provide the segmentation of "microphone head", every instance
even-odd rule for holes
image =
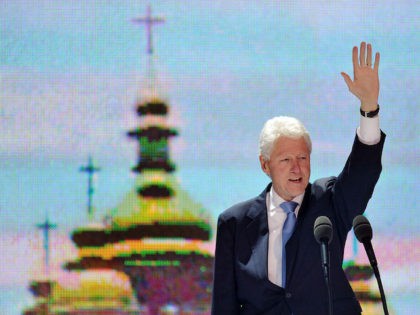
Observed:
[[[325,216],[320,216],[315,220],[314,227],[314,236],[318,243],[324,242],[331,243],[332,239],[332,226],[331,222],[329,218]]]
[[[366,242],[371,241],[373,233],[372,228],[370,223],[366,217],[362,215],[359,215],[354,218],[353,223],[353,227],[355,235],[359,242],[363,243]]]

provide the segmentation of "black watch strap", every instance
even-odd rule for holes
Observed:
[[[360,107],[360,114],[365,117],[370,118],[372,118],[378,115],[380,108],[379,103],[378,106],[376,110],[374,111],[368,111],[370,112],[363,111]]]

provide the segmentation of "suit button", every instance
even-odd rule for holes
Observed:
[[[292,296],[292,294],[288,292],[285,294],[286,299],[287,297],[289,300]]]

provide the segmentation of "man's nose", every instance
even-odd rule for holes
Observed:
[[[297,159],[292,159],[291,171],[296,172],[300,172],[300,167],[299,163]]]

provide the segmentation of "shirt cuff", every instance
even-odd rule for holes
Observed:
[[[374,145],[380,142],[381,136],[380,128],[379,127],[379,115],[376,116],[371,118],[368,118],[361,115],[360,118],[360,125],[357,129],[357,134],[358,138],[363,144],[370,145]]]

